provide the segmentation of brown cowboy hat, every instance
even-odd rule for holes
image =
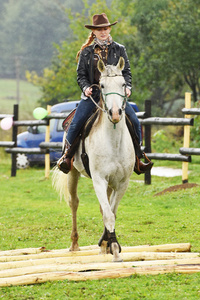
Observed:
[[[119,21],[115,21],[115,22],[111,24],[108,19],[105,13],[103,13],[99,15],[94,15],[93,18],[93,24],[91,25],[85,25],[86,28],[91,29],[106,27],[112,26],[116,24]]]

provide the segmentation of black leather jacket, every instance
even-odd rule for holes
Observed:
[[[94,72],[93,68],[94,68],[93,62],[94,50],[94,45],[90,45],[84,49],[81,52],[77,68],[77,81],[82,91],[85,91],[86,88],[90,86],[94,83]],[[131,89],[132,82],[132,78],[129,61],[127,55],[126,50],[124,46],[115,42],[112,42],[109,46],[108,52],[107,63],[109,65],[117,65],[118,62],[121,55],[124,58],[125,62],[125,66],[123,71],[122,72],[128,88]]]

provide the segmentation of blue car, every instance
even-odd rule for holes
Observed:
[[[42,126],[38,126],[28,127],[28,130],[22,133],[18,134],[17,139],[17,146],[24,148],[39,148],[40,143],[45,141],[45,136],[46,126]],[[17,168],[22,169],[26,169],[29,165],[40,164],[44,164],[45,158],[45,154],[23,154],[17,153]],[[51,119],[50,124],[50,142],[62,142],[63,138],[63,129],[62,127],[63,119]],[[51,113],[70,113],[73,109],[77,107],[80,101],[68,101],[70,102],[65,102],[57,104],[51,107]],[[62,153],[54,149],[50,149],[50,160],[52,164],[56,162],[60,157]],[[140,111],[139,110],[136,104],[132,102],[130,102],[136,112]]]

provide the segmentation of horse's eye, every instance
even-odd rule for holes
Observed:
[[[127,85],[124,83],[123,82],[122,87],[125,87]]]
[[[104,86],[105,85],[101,84],[101,88],[104,88]]]

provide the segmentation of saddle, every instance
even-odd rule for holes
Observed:
[[[99,115],[100,111],[96,108],[95,110],[85,123],[82,128],[79,135],[76,138],[71,147],[69,151],[68,156],[72,159],[80,144],[81,141],[82,143],[82,151],[81,156],[82,162],[87,173],[91,179],[91,175],[89,165],[89,158],[86,152],[85,147],[85,140],[87,136],[88,136],[95,121]],[[127,114],[126,116],[126,122],[129,132],[131,136],[134,148],[135,148],[136,156],[141,157],[141,152],[139,144],[137,135],[136,134],[135,129],[132,124]],[[62,126],[66,134],[68,130],[73,118],[76,111],[76,107],[62,123]]]

